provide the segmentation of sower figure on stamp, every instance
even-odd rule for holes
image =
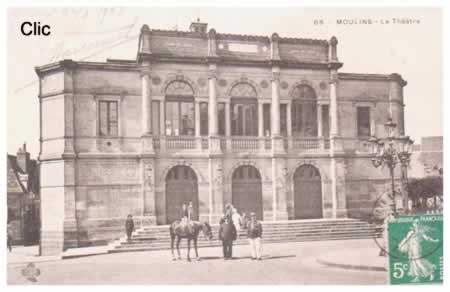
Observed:
[[[129,242],[131,241],[132,233],[133,232],[135,227],[134,226],[134,222],[131,214],[130,213],[127,217],[125,224],[125,228],[127,237],[127,241]]]
[[[232,251],[233,241],[236,240],[237,235],[235,226],[234,225],[230,219],[226,215],[224,219],[223,218],[223,223],[221,223],[219,231],[219,239],[222,241],[223,249],[224,260],[231,259],[232,259]]]
[[[252,211],[250,220],[247,224],[247,234],[251,250],[252,260],[261,260],[261,247],[262,227],[261,223],[256,219],[256,214]]]

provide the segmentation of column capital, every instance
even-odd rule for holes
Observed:
[[[208,77],[208,79],[217,79],[217,75],[216,70],[209,70]]]
[[[272,76],[271,81],[280,81],[280,72],[272,72]]]
[[[150,78],[151,76],[151,72],[150,70],[146,68],[147,69],[142,69],[140,73],[140,76],[141,78],[146,76]]]

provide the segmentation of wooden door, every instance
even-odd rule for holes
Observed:
[[[262,192],[261,177],[258,170],[252,166],[241,166],[235,170],[233,174],[232,185],[232,204],[238,211],[242,215],[243,213],[250,214],[251,212],[255,212],[258,220],[263,220],[263,209]]]
[[[197,220],[199,215],[197,178],[194,171],[190,167],[184,166],[176,166],[170,170],[166,178],[166,213],[167,223],[169,224],[176,220],[181,219],[182,213],[182,204],[188,205],[192,200],[194,213],[192,219]]]
[[[297,169],[294,175],[294,191],[295,195],[294,199],[295,219],[307,219],[322,218],[322,199],[321,180],[319,171],[313,165],[304,165]]]

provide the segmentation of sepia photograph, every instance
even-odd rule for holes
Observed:
[[[443,135],[444,131],[443,72],[443,9],[438,7],[199,7],[20,7],[7,8],[6,121],[6,205],[5,226],[7,232],[6,269],[8,285],[403,285],[443,284]]]

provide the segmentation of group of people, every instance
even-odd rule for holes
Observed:
[[[251,252],[252,260],[261,260],[261,239],[263,230],[262,225],[257,219],[255,212],[250,212],[250,219],[244,212],[242,216],[238,213],[237,209],[230,204],[228,204],[225,209],[224,216],[220,219],[219,238],[222,242],[224,260],[232,259],[233,242],[238,239],[241,228],[247,230],[247,236],[249,243]],[[187,224],[194,218],[193,214],[194,210],[192,202],[188,204],[183,204],[181,208],[181,223]],[[132,215],[128,215],[125,224],[125,228],[127,237],[127,241],[131,241],[132,234],[135,228]]]
[[[252,260],[261,260],[261,248],[262,226],[256,217],[256,213],[252,212],[251,211],[249,220],[245,214],[241,217],[235,208],[230,203],[226,208],[224,216],[220,221],[219,238],[222,242],[224,260],[232,259],[232,255],[233,241],[238,239],[241,227],[247,230],[247,236],[251,250]]]

